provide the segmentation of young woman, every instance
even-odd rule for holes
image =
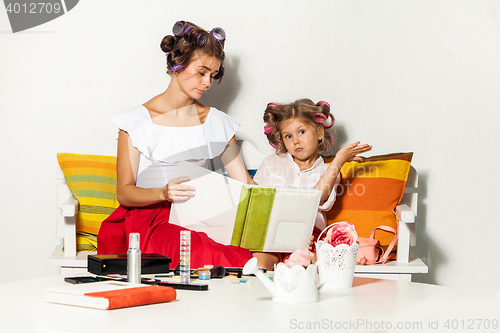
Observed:
[[[214,80],[221,80],[224,73],[224,51],[225,33],[220,27],[207,31],[187,21],[178,21],[173,28],[173,34],[163,38],[160,45],[167,58],[167,72],[172,79],[164,92],[141,105],[128,110],[112,120],[119,128],[117,155],[117,196],[120,206],[103,222],[98,235],[98,254],[109,254],[126,253],[128,248],[128,235],[132,232],[140,232],[140,248],[142,253],[159,253],[172,258],[172,266],[176,267],[179,261],[180,246],[179,242],[180,232],[184,228],[169,223],[170,205],[175,200],[187,200],[195,195],[195,187],[184,184],[190,177],[176,177],[178,160],[185,160],[208,168],[210,159],[219,156],[230,176],[244,183],[253,183],[238,153],[234,136],[239,124],[224,113],[214,108],[203,105],[198,100],[212,85]],[[241,267],[253,256],[249,251],[240,247],[222,245],[212,240],[204,233],[191,231],[191,266],[195,268],[209,264],[230,267]]]

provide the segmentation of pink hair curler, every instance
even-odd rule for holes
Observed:
[[[318,112],[313,115],[313,120],[314,120],[319,123],[324,124],[327,119],[327,117],[323,114]]]
[[[328,102],[324,101],[318,101],[317,106],[319,104],[323,104],[327,106],[329,107],[327,108],[330,108],[330,104]]]
[[[271,124],[266,124],[264,127],[264,133],[267,134],[271,133],[274,130],[275,126]]]
[[[335,122],[335,119],[333,115],[331,114],[329,114],[327,119],[323,122],[323,126],[326,128],[329,128],[333,126]]]

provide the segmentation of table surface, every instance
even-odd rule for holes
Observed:
[[[113,310],[101,310],[49,303],[45,302],[45,288],[66,285],[62,276],[49,276],[0,284],[0,331],[5,332],[158,332],[195,332],[199,330],[206,332],[258,332],[337,331],[402,332],[411,330],[421,332],[467,331],[486,332],[500,332],[500,300],[493,295],[476,294],[470,291],[432,285],[408,282],[355,277],[353,288],[320,293],[320,302],[308,304],[277,304],[272,302],[271,295],[258,279],[251,277],[252,284],[233,284],[230,278],[208,280],[210,291],[177,291],[177,300],[172,302]]]

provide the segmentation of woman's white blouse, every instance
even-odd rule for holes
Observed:
[[[140,151],[140,159],[137,173],[136,186],[144,188],[155,188],[165,186],[169,180],[176,178],[178,160],[185,160],[203,167],[208,167],[211,159],[222,154],[231,139],[235,134],[239,124],[227,115],[215,108],[211,108],[204,123],[199,125],[186,127],[174,127],[159,125],[154,123],[147,108],[141,105],[128,110],[113,118],[112,122],[117,125],[119,129],[128,133],[134,147]]]

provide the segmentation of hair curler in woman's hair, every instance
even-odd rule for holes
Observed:
[[[184,67],[186,66],[184,65],[175,65],[171,67],[171,70],[175,72],[175,71]]]
[[[183,36],[185,40],[190,42],[199,46],[203,46],[208,40],[207,36],[203,33],[199,33],[194,40],[191,39],[191,35],[194,27],[191,25],[185,27],[185,22],[181,21],[177,21],[174,25],[172,31],[175,36],[179,37]],[[225,31],[221,27],[217,27],[212,29],[210,33],[214,38],[217,41],[221,43],[225,41],[226,37]]]
[[[214,38],[219,42],[224,42],[226,38],[226,34],[224,30],[220,27],[215,27],[217,28],[213,28],[210,33],[211,33]]]
[[[170,75],[179,70],[188,66],[192,60],[195,52],[209,57],[213,57],[221,62],[213,79],[220,81],[224,75],[224,58],[225,60],[224,47],[225,33],[223,29],[219,27],[215,28],[210,31],[206,31],[195,24],[187,21],[177,21],[172,28],[172,34],[164,37],[160,45],[161,49],[166,54],[167,72]]]
[[[200,35],[199,33],[196,39],[196,44],[200,46],[204,45],[206,42],[208,38],[207,37],[204,33],[200,33]]]
[[[178,37],[181,36],[184,31],[184,23],[181,21],[177,21],[174,25],[172,29],[172,33],[176,36]]]

